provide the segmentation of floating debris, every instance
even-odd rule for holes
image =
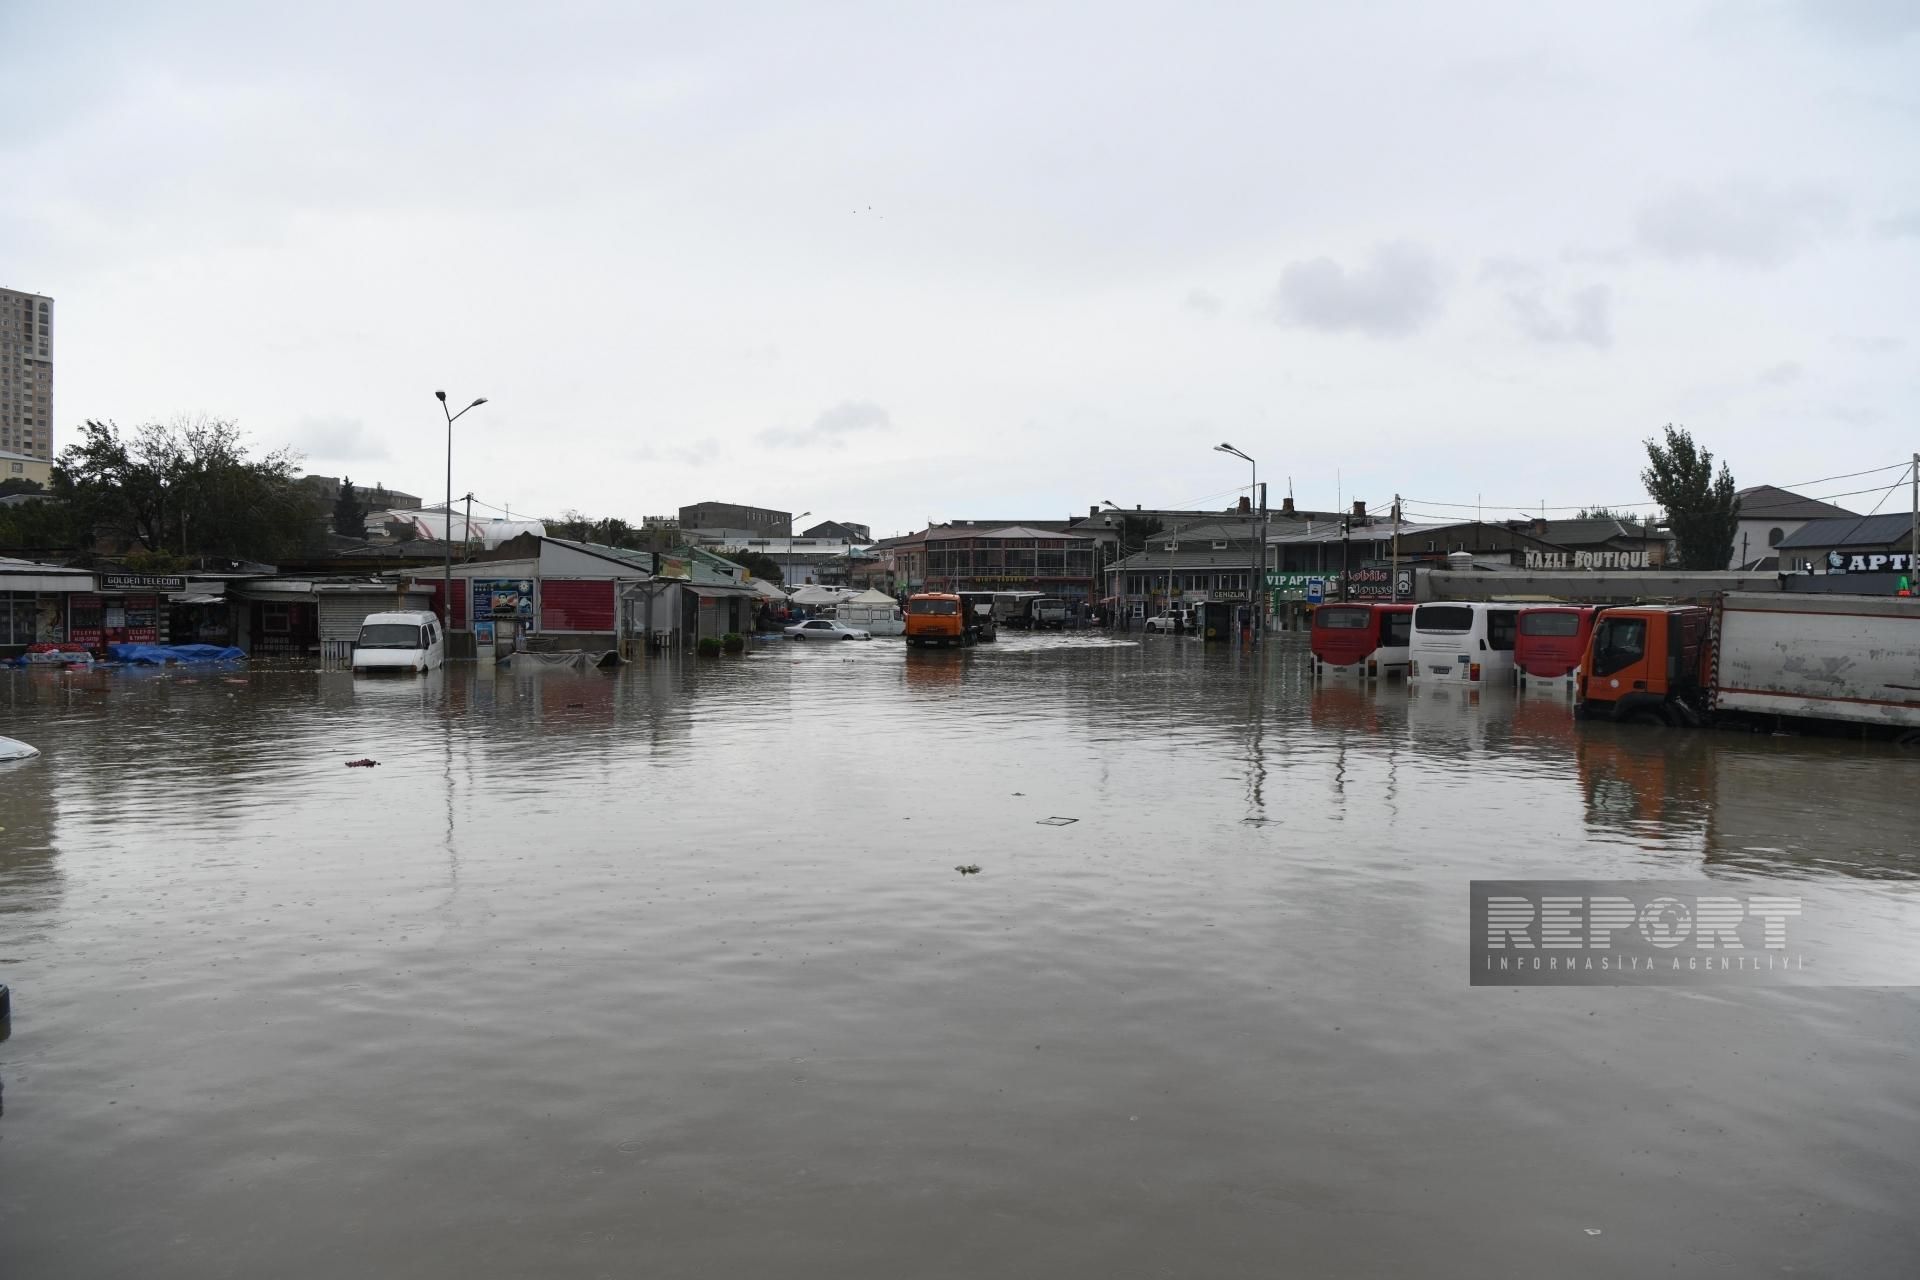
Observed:
[[[955,867],[956,871],[963,875],[971,875],[980,873],[982,869],[978,864],[963,864]]]
[[[1020,792],[1016,791],[1016,792],[1010,794],[1015,797],[1024,797],[1025,793]]]
[[[1080,820],[1072,817],[1051,816],[1037,821],[1037,825],[1063,826],[1075,823]]]
[[[376,767],[381,763],[370,758],[363,758],[356,760],[352,760],[345,762],[345,767],[356,768],[369,768]]]

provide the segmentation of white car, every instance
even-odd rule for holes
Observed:
[[[784,634],[791,640],[869,640],[873,637],[868,630],[853,628],[832,619],[812,619],[784,628]]]
[[[1173,610],[1145,620],[1144,630],[1149,631],[1171,633],[1188,625],[1188,620],[1185,611]]]

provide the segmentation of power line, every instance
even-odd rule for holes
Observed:
[[[1656,501],[1638,501],[1553,505],[1525,502],[1516,503],[1496,502],[1459,503],[1403,497],[1403,504],[1462,509],[1480,509],[1486,507],[1505,507],[1523,511],[1575,511],[1599,507],[1615,509],[1658,508],[1663,505]],[[1905,472],[1911,465],[1910,461],[1905,460],[1869,469],[1768,487],[1786,489],[1802,488],[1894,470]],[[1879,491],[1876,487],[1821,496],[1812,500],[1821,501]],[[1781,508],[1777,505],[1773,507],[1743,507],[1743,513],[1760,514]]]

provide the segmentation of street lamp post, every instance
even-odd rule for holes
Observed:
[[[1094,592],[1105,588],[1108,592],[1106,599],[1112,602],[1108,614],[1108,626],[1111,630],[1111,611],[1119,609],[1122,594],[1118,581],[1108,581],[1111,563],[1126,560],[1125,514],[1111,499],[1103,501],[1103,506],[1113,512],[1121,515],[1121,522],[1116,528],[1116,555],[1110,559],[1104,558],[1104,543],[1101,543],[1103,556],[1098,575],[1093,587]],[[1108,525],[1113,525],[1112,516],[1105,518]]]
[[[451,634],[453,630],[451,578],[452,460],[453,422],[474,408],[487,403],[486,397],[478,398],[457,413],[450,412],[446,391],[438,390],[435,394],[443,409],[447,423],[446,482],[445,523],[443,527],[443,627],[447,634],[447,647],[451,651]]]
[[[1260,630],[1260,614],[1257,602],[1264,587],[1265,543],[1265,502],[1261,498],[1258,511],[1253,520],[1253,541],[1252,572],[1248,586],[1248,617],[1250,634],[1257,643]],[[1226,453],[1248,461],[1252,469],[1250,489],[1250,505],[1260,495],[1257,477],[1257,464],[1253,458],[1229,443],[1224,442],[1214,447],[1216,451]]]
[[[783,566],[783,588],[791,589],[784,580],[791,573],[794,550],[792,545],[795,535],[795,526],[800,519],[810,517],[813,513],[806,511],[790,518],[786,561]]]

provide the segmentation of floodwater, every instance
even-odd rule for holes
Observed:
[[[904,652],[899,643],[770,646],[745,659],[668,662],[582,676],[454,669],[419,681],[361,681],[339,672],[0,674],[0,730],[46,753],[0,773],[0,978],[15,989],[11,1038],[0,1046],[0,1276],[127,1277],[610,1275],[848,1277],[1911,1275],[1920,1252],[1920,992],[1854,989],[1472,989],[1466,984],[1467,882],[1475,877],[1702,878],[1861,886],[1920,878],[1911,804],[1920,759],[1891,747],[1575,725],[1559,700],[1314,686],[1296,636],[1254,657],[1175,636],[1125,642],[1021,636],[970,652]]]

